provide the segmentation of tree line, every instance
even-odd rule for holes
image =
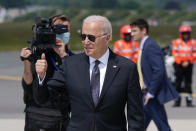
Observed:
[[[188,0],[190,1],[184,0],[147,0],[149,1],[143,0],[49,0],[51,1],[45,0],[4,0],[0,0],[0,5],[6,8],[22,8],[29,5],[46,5],[50,6],[50,5],[59,7],[68,8],[90,8],[109,9],[117,8],[130,9],[137,9],[143,7],[149,8],[147,7],[149,7],[157,9],[181,9],[194,3],[196,4],[195,0]]]

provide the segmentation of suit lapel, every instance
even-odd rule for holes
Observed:
[[[79,73],[82,85],[81,85],[83,88],[84,93],[83,94],[84,100],[88,100],[86,101],[89,105],[89,100],[90,102],[91,107],[93,104],[94,106],[94,104],[91,93],[90,84],[90,74],[89,70],[90,66],[89,61],[89,57],[84,54],[83,55],[83,56],[80,62],[79,66],[80,70],[79,68],[80,73]]]
[[[143,59],[145,58],[143,57],[145,53],[145,49],[148,44],[149,39],[151,38],[149,36],[144,43],[142,50],[141,63],[141,69],[143,66],[143,62],[144,60]]]
[[[120,68],[119,67],[117,64],[118,61],[115,59],[116,55],[110,50],[110,55],[108,60],[107,71],[106,69],[105,79],[103,85],[103,86],[99,100],[98,104],[96,105],[98,106],[100,102],[101,102],[109,88],[111,87],[110,85],[112,84],[113,80],[115,77]],[[90,102],[91,106],[93,105],[95,107],[92,97],[90,86],[90,74],[89,70],[90,66],[89,61],[89,57],[84,54],[80,62],[81,62],[80,67],[80,74],[81,82],[83,83],[82,87],[84,88],[84,99],[88,100],[87,101],[88,104],[90,99]],[[84,66],[81,66],[82,65]]]
[[[110,56],[109,56],[107,68],[104,81],[103,86],[99,100],[97,107],[105,95],[108,90],[111,86],[110,86],[113,81],[114,77],[115,79],[116,74],[119,70],[119,66],[117,64],[117,60],[115,59],[115,55],[110,49]]]
[[[148,40],[149,42],[150,38],[149,36],[144,43],[142,51],[144,51],[147,45],[148,45]]]

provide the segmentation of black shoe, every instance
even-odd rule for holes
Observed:
[[[181,105],[181,97],[180,97],[176,100],[175,101],[175,102],[173,106],[174,107],[180,107]]]
[[[187,107],[193,107],[195,106],[191,103],[187,103]]]
[[[194,107],[193,103],[192,105],[192,100],[189,100],[187,96],[186,99],[186,103],[187,107]]]

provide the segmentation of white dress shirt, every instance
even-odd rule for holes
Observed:
[[[100,58],[98,59],[100,62],[100,64],[98,65],[100,72],[100,88],[99,97],[100,95],[102,90],[105,77],[107,66],[109,55],[109,50],[108,48],[104,55]],[[94,67],[96,59],[93,58],[89,56],[90,70],[89,68],[90,74],[90,78],[91,80],[92,71]]]

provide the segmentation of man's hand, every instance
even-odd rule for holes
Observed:
[[[150,98],[147,94],[145,97],[145,100],[144,105],[147,105],[149,101],[151,98],[151,96]]]
[[[20,56],[26,58],[27,58],[32,54],[31,50],[26,47],[24,48],[22,48]],[[28,60],[24,60],[24,62],[28,62]]]
[[[190,62],[186,61],[182,63],[182,65],[184,68],[188,67],[189,63]]]
[[[24,72],[23,76],[24,80],[26,83],[27,84],[31,84],[33,80],[33,78],[31,70],[31,62],[28,60],[24,60]],[[27,58],[32,54],[31,50],[30,50],[26,47],[27,48],[22,48],[20,56],[26,58]]]
[[[36,65],[36,71],[40,78],[41,81],[44,77],[46,73],[48,65],[47,66],[47,62],[45,58],[45,54],[43,52],[40,60],[37,60]]]
[[[56,53],[62,58],[65,56],[67,56],[67,53],[65,51],[65,45],[61,39],[57,38],[56,39],[56,46],[53,48]]]

